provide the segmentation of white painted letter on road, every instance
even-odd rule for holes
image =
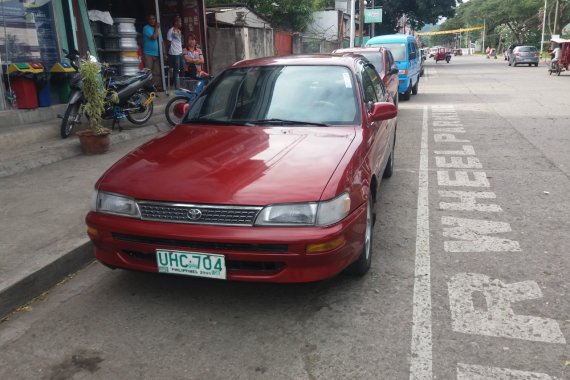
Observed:
[[[443,236],[449,238],[456,239],[459,241],[444,241],[444,248],[446,252],[517,252],[521,250],[517,241],[504,238],[500,238],[487,235],[492,234],[511,232],[512,230],[508,223],[476,219],[468,219],[444,216],[442,216],[442,226],[450,226],[443,228]]]
[[[437,174],[438,182],[438,186],[444,186],[467,187],[491,187],[485,172],[476,171],[472,172],[462,171],[453,171],[455,179],[451,179],[450,172],[448,171],[438,171]],[[473,174],[472,175],[473,179],[470,179],[469,173]]]
[[[542,293],[537,283],[533,281],[527,281],[510,284],[506,284],[498,280],[491,280],[487,275],[471,273],[461,273],[454,276],[448,284],[452,322],[452,327],[454,331],[467,334],[472,334],[554,343],[565,344],[566,341],[556,320],[546,318],[515,314],[510,304],[517,302],[542,298]],[[476,311],[473,301],[473,295],[476,291],[484,296],[486,303],[486,307]]]
[[[501,212],[502,208],[496,204],[485,204],[477,203],[477,198],[490,199],[495,199],[496,197],[495,193],[491,192],[454,191],[449,191],[439,190],[440,197],[445,198],[460,198],[460,202],[440,202],[439,204],[441,209],[445,210],[464,211],[494,212]]]

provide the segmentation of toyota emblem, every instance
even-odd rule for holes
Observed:
[[[202,216],[202,212],[198,209],[193,209],[195,208],[191,209],[190,209],[187,214],[189,219],[193,220],[197,220],[201,218]]]

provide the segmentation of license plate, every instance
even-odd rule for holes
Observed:
[[[158,272],[183,275],[221,279],[226,279],[226,272],[225,259],[224,255],[202,253],[159,249],[156,253]]]

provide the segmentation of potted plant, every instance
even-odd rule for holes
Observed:
[[[104,104],[106,95],[106,91],[99,76],[101,69],[101,65],[96,60],[86,59],[81,64],[80,69],[80,73],[82,81],[82,89],[84,100],[83,109],[89,121],[89,128],[78,132],[77,134],[81,144],[86,154],[100,154],[108,151],[110,144],[110,130],[102,125],[102,114],[104,110]]]

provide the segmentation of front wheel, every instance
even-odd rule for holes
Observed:
[[[153,98],[151,101],[151,94],[147,91],[141,91],[134,94],[128,99],[127,104],[127,119],[132,123],[136,125],[141,125],[147,122],[151,117],[153,113]]]
[[[411,81],[405,93],[401,94],[400,95],[400,99],[404,100],[408,100],[410,99],[411,91]]]
[[[184,115],[184,105],[190,102],[188,97],[181,95],[179,95],[172,98],[167,104],[165,108],[165,115],[168,122],[173,126],[177,125],[181,122]]]
[[[366,215],[366,227],[362,251],[357,260],[347,267],[346,272],[351,275],[361,276],[367,273],[371,266],[373,247],[373,238],[374,216],[374,201],[371,193],[368,194],[368,199]]]
[[[395,149],[396,137],[394,134],[394,137],[392,149],[384,170],[383,174],[383,178],[388,178],[392,177],[394,170],[394,157]]]
[[[61,123],[60,133],[61,137],[65,139],[70,136],[74,128],[75,124],[79,123],[79,113],[81,105],[80,103],[76,103],[72,104],[69,104],[66,110]]]
[[[412,93],[413,95],[417,95],[419,86],[419,76],[418,78],[415,85],[412,88]]]

